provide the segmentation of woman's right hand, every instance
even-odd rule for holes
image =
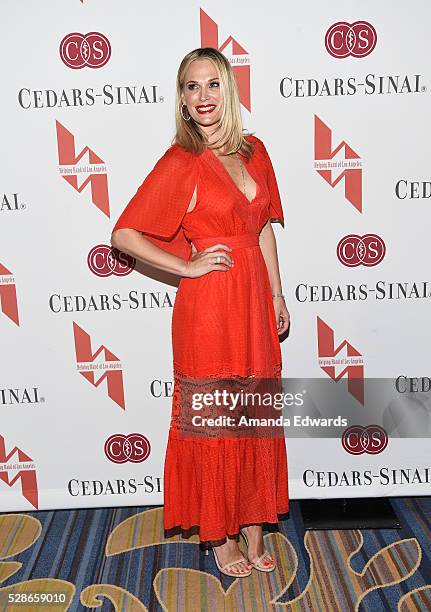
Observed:
[[[198,252],[192,244],[192,258],[186,262],[187,266],[183,276],[190,278],[196,278],[216,270],[223,271],[227,271],[234,266],[234,262],[231,257],[226,251],[231,251],[232,250],[229,246],[222,244],[216,244],[199,251]],[[220,263],[215,263],[218,257],[220,257]]]

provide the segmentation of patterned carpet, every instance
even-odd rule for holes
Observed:
[[[0,514],[0,610],[14,611],[43,610],[163,611],[245,611],[250,612],[273,611],[390,611],[431,610],[431,498],[394,498],[393,505],[403,525],[403,530],[304,531],[298,503],[292,501],[289,519],[279,522],[279,532],[265,532],[266,546],[277,559],[279,569],[269,574],[255,572],[246,579],[231,579],[218,573],[212,554],[206,557],[200,549],[197,536],[184,540],[177,536],[168,540],[163,538],[163,507],[139,507]],[[64,604],[6,604],[8,593],[31,593],[62,594]]]

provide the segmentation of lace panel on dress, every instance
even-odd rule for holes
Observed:
[[[186,376],[177,369],[174,372],[174,387],[170,428],[181,438],[204,440],[234,438],[265,438],[284,437],[281,371],[281,366],[277,363],[271,372],[255,372],[247,376],[243,376],[226,372],[204,377],[194,377]]]

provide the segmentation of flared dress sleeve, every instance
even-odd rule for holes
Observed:
[[[258,148],[266,170],[267,184],[270,196],[269,209],[269,216],[270,220],[279,220],[284,228],[284,214],[277,182],[275,174],[271,160],[264,144],[259,138],[255,137],[254,136],[255,144]]]
[[[185,236],[181,223],[189,205],[197,183],[197,156],[187,151],[178,145],[172,145],[159,160],[140,186],[119,217],[112,231],[128,228],[139,231],[154,244],[168,252],[187,260],[192,257],[191,245]]]

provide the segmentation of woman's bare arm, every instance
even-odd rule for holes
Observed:
[[[261,231],[259,238],[259,242],[266,264],[269,276],[271,288],[273,293],[281,294],[282,292],[277,249],[275,235],[270,221],[268,221]]]
[[[274,308],[278,331],[278,334],[281,335],[288,330],[290,323],[290,316],[283,298],[279,296],[282,292],[277,249],[275,236],[272,227],[271,223],[268,219],[268,221],[261,231],[259,238],[259,242],[268,272],[272,293],[278,296],[273,298]]]
[[[111,234],[111,245],[121,251],[130,254],[138,260],[164,271],[181,276],[194,278],[215,270],[227,271],[232,264],[232,259],[224,249],[231,250],[227,245],[217,244],[207,248],[198,253],[192,242],[192,258],[189,262],[158,247],[136,230],[122,227]],[[197,187],[195,189],[186,212],[191,212],[196,204],[197,196]],[[212,264],[214,256],[220,256],[220,264]]]
[[[141,232],[131,229],[121,229],[114,232],[111,237],[111,245],[121,251],[127,253],[139,260],[161,270],[181,276],[185,276],[188,268],[188,261],[167,252],[153,244],[151,241],[142,236]],[[191,212],[196,204],[197,194],[197,188],[196,186],[186,212]]]
[[[139,231],[124,228],[114,231],[111,237],[111,245],[121,251],[131,255],[138,260],[164,271],[181,276],[186,276],[188,265],[187,261],[160,248],[147,239],[139,232]]]

